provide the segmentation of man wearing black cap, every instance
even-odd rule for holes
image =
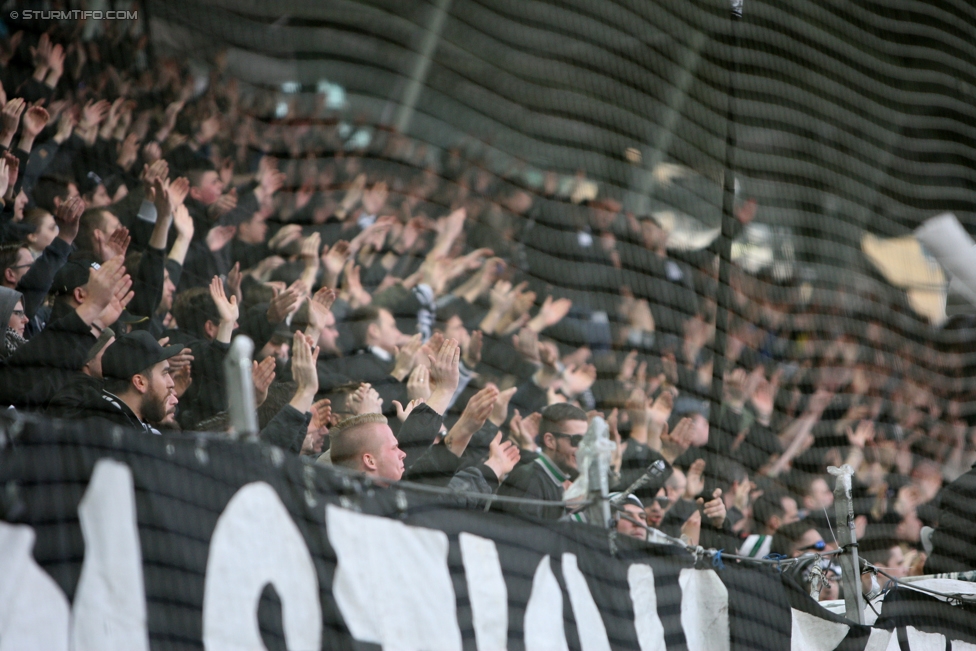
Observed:
[[[114,343],[107,347],[102,358],[102,374],[105,379],[101,394],[102,404],[97,406],[97,416],[119,425],[136,428],[148,433],[160,434],[155,427],[173,422],[178,400],[170,370],[169,359],[182,352],[182,346],[161,346],[147,331],[137,331],[120,337]]]

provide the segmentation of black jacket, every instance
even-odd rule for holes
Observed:
[[[498,495],[556,502],[561,502],[563,498],[563,487],[560,480],[561,474],[556,475],[552,469],[556,467],[543,454],[533,462],[522,465],[514,470],[498,490]],[[559,520],[566,512],[565,507],[559,503],[552,506],[498,504],[497,507],[501,510],[545,520]]]
[[[976,500],[976,466],[941,490],[939,521],[931,538],[933,550],[925,565],[925,574],[967,571],[976,569]]]

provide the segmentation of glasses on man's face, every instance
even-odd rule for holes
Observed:
[[[583,439],[584,435],[578,434],[573,435],[558,433],[552,433],[558,438],[564,438],[569,439],[570,445],[575,448],[579,446]]]
[[[822,551],[826,548],[826,543],[822,540],[821,540],[805,547],[799,549],[799,551]]]

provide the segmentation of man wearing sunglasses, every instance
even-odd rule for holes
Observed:
[[[500,495],[556,502],[562,502],[564,490],[578,474],[576,453],[588,426],[586,413],[578,407],[565,403],[559,403],[543,408],[537,441],[542,453],[532,462],[522,465],[513,472],[499,490]],[[520,505],[507,510],[546,520],[557,520],[567,512],[562,505],[545,506],[529,505]]]
[[[773,538],[770,553],[779,554],[787,557],[794,558],[813,552],[824,551],[826,545],[822,537],[811,520],[801,520],[796,522],[780,526]]]

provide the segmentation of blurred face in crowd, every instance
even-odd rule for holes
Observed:
[[[23,303],[18,300],[15,305],[8,322],[7,326],[22,337],[27,323],[28,323],[28,319],[24,311]]]
[[[169,312],[172,308],[174,293],[175,295],[176,288],[170,277],[168,270],[164,269],[164,279],[160,304],[159,309],[161,313]]]
[[[656,528],[660,527],[663,518],[669,507],[672,502],[669,500],[666,489],[662,488],[658,492],[654,499],[645,505],[646,522],[648,526]]]
[[[111,204],[112,200],[103,184],[99,184],[92,192],[90,195],[85,197],[86,208],[107,206]]]
[[[191,187],[190,192],[191,197],[208,206],[214,203],[222,195],[224,186],[217,172],[212,170],[208,170],[201,175],[198,184]]]
[[[687,481],[685,475],[680,469],[674,467],[673,474],[668,479],[665,485],[666,497],[673,503],[682,497],[686,491]]]
[[[323,352],[334,354],[338,354],[339,350],[337,344],[339,332],[336,326],[336,320],[334,315],[330,310],[324,314],[323,326],[319,336],[318,345]]]
[[[701,413],[697,413],[692,416],[693,423],[690,441],[690,445],[694,447],[702,447],[708,444],[709,430],[709,422]]]
[[[33,262],[33,257],[27,248],[22,247],[18,249],[16,263],[5,270],[4,281],[3,285],[14,289],[21,279],[27,272],[30,268]]]
[[[153,425],[168,423],[173,421],[177,404],[174,381],[170,371],[168,359],[153,366],[147,374],[139,374],[132,379],[142,395],[140,407],[142,418]]]
[[[566,420],[555,424],[555,431],[546,433],[544,437],[545,453],[556,465],[562,472],[571,478],[575,478],[577,471],[577,463],[576,454],[580,437],[586,433],[588,426],[587,422],[583,420]]]
[[[34,233],[28,235],[28,240],[31,246],[34,251],[42,251],[53,242],[59,233],[59,229],[53,217],[50,213],[46,213],[39,222]]]
[[[823,539],[819,532],[815,529],[811,528],[804,533],[797,542],[792,553],[792,557],[798,557],[804,554],[815,550],[815,546],[819,543],[823,543]]]
[[[408,338],[399,331],[394,317],[388,310],[380,309],[377,321],[371,324],[368,329],[369,340],[367,344],[379,347],[392,354],[395,354],[397,347],[405,342]]]
[[[471,338],[460,317],[454,315],[447,320],[445,327],[444,335],[446,339],[455,339],[463,347],[467,345]]]
[[[799,520],[797,501],[791,497],[784,497],[780,499],[784,510],[781,524],[784,525],[792,523]]]
[[[121,227],[121,222],[113,213],[108,210],[103,210],[101,213],[101,225],[99,229],[106,237],[110,237],[117,229]]]
[[[265,241],[268,229],[266,218],[263,213],[257,212],[251,219],[240,224],[238,228],[237,239],[243,243],[255,245],[263,243]]]
[[[366,423],[357,427],[367,428],[371,444],[369,450],[363,454],[362,463],[367,474],[389,481],[399,481],[404,471],[403,461],[406,455],[399,447],[396,439],[389,426],[381,423]]]
[[[632,537],[641,540],[646,540],[646,530],[638,525],[631,522],[623,517],[617,521],[617,532],[623,535]],[[623,508],[626,515],[633,519],[643,523],[646,522],[646,516],[644,510],[635,504],[629,503],[625,503]]]
[[[22,188],[15,197],[14,205],[14,209],[12,221],[18,222],[23,220],[24,210],[28,202],[28,197]]]
[[[824,479],[818,477],[811,483],[810,488],[806,496],[804,496],[804,507],[810,511],[819,511],[825,508],[830,508],[833,504],[833,495]]]

